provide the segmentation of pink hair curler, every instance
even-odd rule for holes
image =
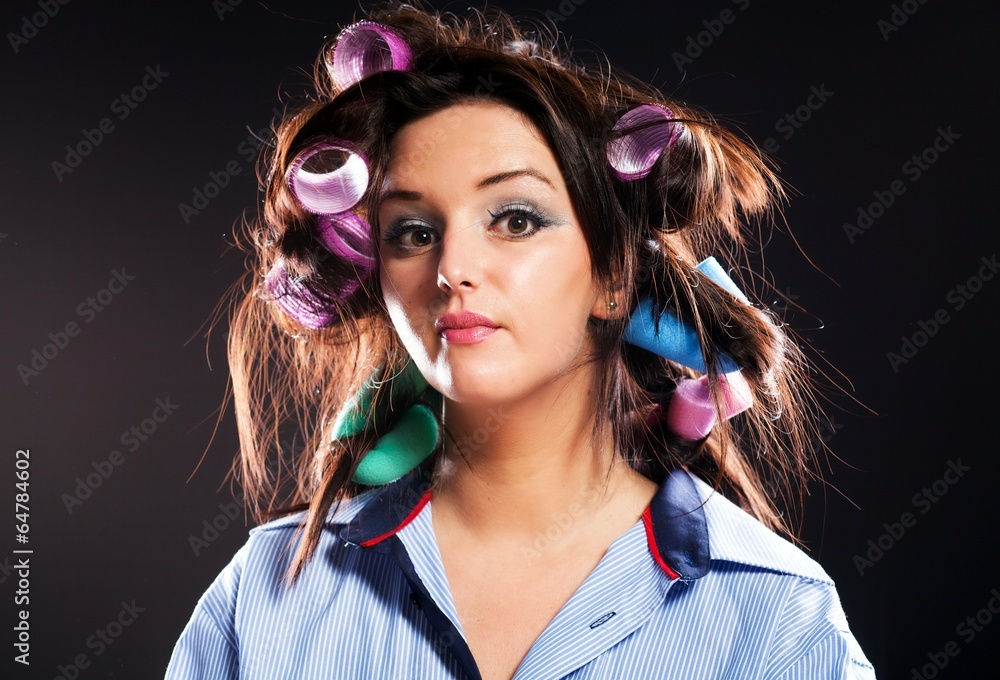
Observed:
[[[353,150],[348,142],[338,141],[331,141],[312,145],[298,155],[289,168],[287,179],[290,189],[302,207],[308,211],[317,214],[334,214],[344,212],[354,207],[361,199],[368,187],[369,175],[368,166],[365,158]],[[321,154],[328,154],[335,151],[338,156],[339,166],[329,172],[317,173],[306,170],[304,166],[306,162]]]
[[[683,438],[694,441],[701,439],[707,436],[720,418],[726,420],[748,409],[753,403],[751,390],[739,371],[726,374],[719,374],[722,393],[721,413],[717,413],[711,397],[707,374],[697,379],[681,379],[676,388],[666,415],[666,422],[671,431]]]
[[[682,124],[671,121],[674,113],[659,105],[648,104],[638,106],[628,111],[618,120],[613,129],[617,130],[646,125],[641,129],[611,140],[607,145],[606,153],[608,161],[618,178],[624,181],[634,181],[647,176],[664,151],[674,143],[682,131]]]
[[[340,89],[344,89],[375,73],[390,70],[408,70],[412,59],[410,47],[397,31],[385,25],[365,20],[351,25],[342,32],[327,59],[327,69]]]

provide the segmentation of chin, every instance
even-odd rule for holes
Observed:
[[[514,390],[514,386],[510,385],[509,382],[499,383],[499,389],[497,379],[459,379],[442,386],[445,391],[439,390],[443,396],[451,402],[464,407],[483,409],[493,408],[524,400],[526,395]]]
[[[479,384],[459,383],[452,383],[443,391],[439,390],[446,399],[464,406],[488,407],[501,405],[509,401],[503,394],[499,394],[494,383]]]

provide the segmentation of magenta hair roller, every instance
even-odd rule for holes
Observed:
[[[315,214],[337,214],[353,208],[361,199],[368,187],[369,175],[368,166],[365,158],[353,150],[348,142],[332,141],[313,145],[298,155],[289,168],[287,179],[291,191],[303,208]],[[305,164],[311,160],[315,166],[322,164],[336,166],[332,170],[325,172],[306,171]]]
[[[367,275],[376,268],[376,260],[371,245],[370,225],[366,220],[352,211],[332,215],[321,215],[317,217],[316,235],[326,248],[332,253],[352,263]]]
[[[303,277],[290,277],[282,264],[279,260],[265,277],[265,287],[270,297],[288,316],[303,326],[312,330],[318,330],[329,326],[336,318],[336,314],[328,308],[322,300],[315,296],[303,282]],[[360,283],[352,280],[347,282],[341,293],[341,298],[346,298],[360,287]]]
[[[609,141],[606,151],[608,161],[618,178],[624,181],[634,181],[647,176],[663,152],[671,146],[681,134],[682,125],[672,121],[673,113],[660,105],[646,104],[634,108],[623,114],[614,127],[615,131],[645,125],[649,126]]]
[[[722,387],[722,407],[721,420],[727,420],[750,408],[753,404],[752,390],[740,371],[719,374],[720,383]]]
[[[667,426],[680,437],[694,441],[702,439],[708,435],[720,418],[725,421],[752,406],[752,396],[749,386],[738,371],[727,374],[719,374],[722,391],[722,413],[717,413],[711,397],[707,374],[695,379],[684,378],[680,380],[672,397],[666,417]]]
[[[408,70],[411,62],[411,51],[408,44],[395,30],[377,22],[360,21],[343,30],[327,60],[327,68],[336,83],[342,90],[377,72],[392,70]]]
[[[707,382],[707,375],[697,379],[683,378],[678,382],[667,412],[666,421],[670,430],[684,439],[695,441],[703,438],[709,434],[717,421],[717,414],[712,402]]]

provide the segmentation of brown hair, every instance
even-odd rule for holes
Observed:
[[[377,273],[345,301],[336,293],[357,274],[351,265],[326,251],[313,236],[312,217],[297,204],[284,178],[296,155],[318,140],[349,140],[365,153],[370,172],[369,188],[357,210],[371,221],[373,237],[378,233],[376,201],[393,136],[407,123],[457,103],[483,100],[507,105],[530,117],[555,154],[590,250],[595,278],[617,293],[629,311],[645,296],[684,319],[698,332],[717,404],[721,349],[737,361],[753,391],[755,405],[739,417],[719,424],[706,439],[691,448],[663,426],[645,427],[645,416],[658,404],[668,404],[678,379],[699,374],[623,341],[625,317],[589,320],[598,378],[594,431],[599,440],[610,432],[618,452],[638,471],[656,481],[683,464],[773,529],[795,536],[780,509],[800,501],[815,467],[819,412],[806,359],[775,314],[759,304],[748,305],[694,271],[694,265],[711,254],[734,268],[733,277],[753,300],[754,294],[741,283],[750,223],[769,218],[784,194],[780,182],[756,149],[706,115],[605,64],[589,67],[570,57],[544,25],[524,27],[496,8],[463,18],[394,2],[364,17],[397,29],[413,52],[409,70],[378,72],[339,92],[324,63],[333,42],[322,49],[315,71],[315,97],[277,123],[275,144],[262,159],[261,180],[266,189],[263,215],[240,240],[249,264],[231,319],[229,358],[241,449],[234,469],[257,520],[307,509],[304,535],[289,571],[293,583],[313,554],[332,503],[363,490],[351,479],[361,458],[393,423],[393,416],[362,434],[331,441],[333,421],[349,396],[380,367],[396,374],[408,359],[384,306]],[[662,103],[683,126],[683,132],[646,178],[625,183],[614,176],[604,154],[615,124],[625,111],[646,103]],[[261,279],[279,259],[334,313],[334,323],[321,330],[305,329],[268,300]],[[282,435],[291,427],[302,434],[307,446],[298,454],[288,451]]]

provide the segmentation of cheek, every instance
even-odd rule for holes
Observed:
[[[592,280],[589,254],[582,236],[578,239],[572,239],[553,244],[543,252],[533,253],[531,257],[523,263],[523,267],[518,264],[516,268],[519,277],[523,278],[521,289],[548,300],[554,314],[561,316],[577,315],[593,287],[589,285]],[[588,310],[590,306],[589,300],[585,305]]]
[[[544,338],[550,349],[574,352],[583,340],[593,302],[592,286],[586,285],[592,280],[585,244],[581,254],[578,244],[564,244],[546,253],[534,253],[530,259],[522,260],[508,269],[508,284],[512,293],[511,300],[514,305],[514,319],[520,317],[530,328],[533,335],[540,339]]]
[[[408,267],[398,262],[387,263],[383,261],[380,265],[379,277],[382,290],[382,297],[394,325],[401,334],[413,334],[420,336],[433,326],[434,318],[431,297],[435,294],[430,289],[427,281],[422,278],[423,274],[418,272],[416,267]]]
[[[383,297],[387,305],[392,303],[406,307],[413,297],[419,282],[418,274],[412,260],[386,258],[379,261],[379,277]]]
[[[401,323],[405,323],[405,311],[408,306],[406,303],[408,292],[404,287],[405,277],[400,277],[396,268],[392,265],[386,266],[384,262],[380,262],[379,276],[382,298],[393,324],[398,330],[402,330]]]

